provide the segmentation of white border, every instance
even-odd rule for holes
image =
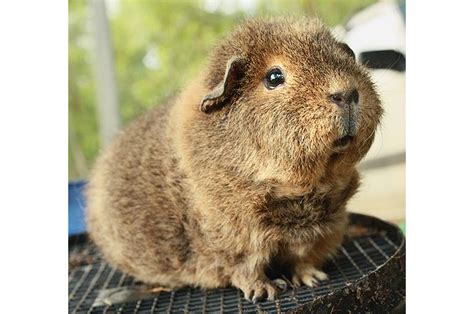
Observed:
[[[67,167],[67,110],[68,106],[67,91],[67,48],[67,1],[0,1],[0,202],[0,274],[1,300],[0,311],[4,313],[37,312],[63,313],[67,311]]]
[[[409,313],[464,313],[473,309],[474,274],[473,268],[474,210],[473,136],[474,122],[474,56],[472,47],[473,29],[473,1],[410,1],[407,5],[407,232],[407,308]]]
[[[2,1],[0,5],[0,228],[1,253],[0,272],[2,292],[2,312],[14,313],[23,305],[39,311],[47,308],[49,313],[66,312],[67,304],[67,68],[67,1]],[[472,30],[474,11],[470,1],[452,1],[447,2],[423,1],[410,1],[407,5],[407,244],[407,309],[409,313],[448,313],[465,312],[472,309],[472,295],[474,278],[472,252],[474,233],[473,134],[474,123]]]

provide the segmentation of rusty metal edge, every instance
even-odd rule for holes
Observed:
[[[405,301],[405,281],[406,271],[405,267],[406,247],[406,243],[404,235],[398,227],[394,225],[374,217],[360,214],[350,213],[350,217],[351,223],[359,223],[369,227],[374,227],[380,230],[385,230],[389,229],[396,230],[400,245],[394,254],[383,264],[366,276],[355,282],[351,283],[346,287],[318,298],[292,310],[283,312],[284,313],[345,313],[350,312],[361,313],[365,312],[384,313],[389,313],[396,310],[399,305]]]

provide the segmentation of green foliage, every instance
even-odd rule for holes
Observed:
[[[269,0],[265,1],[260,1],[258,6],[257,15],[267,16],[280,15],[294,15],[319,16],[324,21],[326,25],[333,26],[337,24],[342,24],[352,15],[361,9],[376,2],[375,0],[296,0],[292,1],[284,0]]]
[[[91,44],[92,38],[86,22],[88,21],[86,1],[69,1],[69,48],[68,53],[69,59],[68,68],[69,72],[68,85],[69,111],[69,179],[86,176],[92,162],[96,156],[99,148],[98,129],[95,105],[96,101],[95,96],[95,81],[91,64]]]
[[[228,14],[220,10],[213,12],[204,10],[203,1],[167,1],[145,0],[135,1],[123,0],[118,3],[116,10],[111,10],[109,17],[110,30],[112,38],[119,95],[121,119],[125,124],[151,107],[157,105],[174,94],[191,78],[197,74],[206,56],[216,42],[226,34],[246,16],[246,12],[238,11]],[[88,1],[82,0],[69,0],[69,179],[85,178],[100,148],[96,112],[95,81],[93,67],[93,38]],[[259,16],[286,15],[310,15],[319,14],[327,24],[332,25],[342,22],[356,10],[376,1],[372,0],[276,1],[258,1],[255,14]]]
[[[210,13],[200,9],[196,3],[180,1],[174,2],[158,2],[149,0],[140,2],[140,6],[130,1],[124,1],[118,15],[111,19],[111,26],[113,37],[122,117],[126,122],[135,117],[146,109],[162,101],[176,92],[191,77],[197,75],[201,64],[207,54],[217,39],[229,32],[242,16],[242,13],[229,16]],[[144,66],[144,60],[147,56],[158,61],[156,68]]]

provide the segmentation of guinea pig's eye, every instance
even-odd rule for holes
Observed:
[[[269,70],[266,75],[264,79],[264,84],[267,89],[271,90],[284,83],[285,81],[285,77],[281,70],[278,68],[274,68],[270,70]]]

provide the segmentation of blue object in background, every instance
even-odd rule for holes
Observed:
[[[77,181],[75,182],[70,182],[68,185],[68,203],[69,207],[68,216],[68,221],[69,225],[68,232],[69,236],[76,235],[86,232],[86,228],[84,216],[85,200],[84,193],[83,193],[86,182],[84,181]]]

